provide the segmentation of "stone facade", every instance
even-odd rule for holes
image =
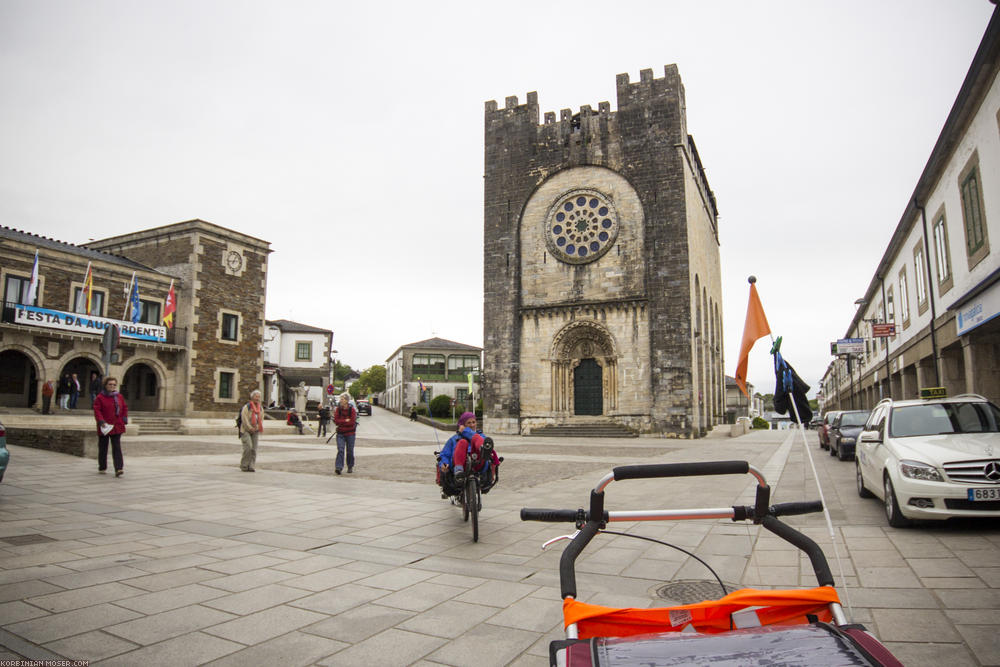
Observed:
[[[35,250],[39,255],[38,308],[66,314],[74,311],[74,292],[81,287],[89,261],[93,269],[95,293],[103,295],[103,306],[92,315],[113,320],[125,327],[126,292],[134,274],[139,285],[141,300],[147,304],[148,325],[160,325],[169,287],[173,281],[177,307],[173,328],[165,330],[165,339],[140,340],[124,337],[107,371],[118,378],[131,411],[163,411],[192,417],[229,416],[262,380],[262,343],[268,243],[200,220],[195,220],[93,242],[81,247],[0,226],[0,281],[6,292],[0,331],[0,405],[41,408],[41,385],[66,373],[77,373],[84,388],[79,408],[90,407],[88,387],[90,372],[105,373],[101,344],[102,329],[75,330],[66,326],[55,328],[17,320],[15,302],[21,301],[17,283],[30,275]]]
[[[485,316],[484,410],[493,432],[523,433],[543,425],[612,420],[642,433],[688,437],[700,435],[720,421],[724,412],[721,331],[721,293],[716,206],[692,138],[686,133],[684,90],[675,66],[667,66],[661,80],[645,69],[634,85],[624,73],[617,79],[618,111],[612,113],[607,102],[573,112],[546,113],[540,125],[537,93],[530,93],[524,106],[509,96],[502,110],[493,101],[486,103],[484,236]]]
[[[209,416],[234,410],[239,403],[247,399],[251,391],[262,386],[262,354],[267,264],[270,243],[199,220],[193,220],[172,225],[89,243],[88,247],[125,256],[158,269],[180,275],[188,288],[188,298],[182,301],[179,297],[176,326],[189,330],[187,366],[184,373],[175,376],[185,389],[184,412],[190,416]],[[223,333],[224,315],[236,316],[237,324],[235,340],[229,340]],[[231,374],[236,384],[229,397],[220,397],[221,373]]]
[[[458,405],[464,404],[466,409],[472,409],[480,397],[480,375],[482,348],[439,338],[430,339],[403,345],[386,359],[386,387],[380,402],[387,409],[406,415],[411,406],[422,403],[420,384],[427,390],[423,398],[432,398],[443,394],[455,399],[463,399]],[[414,355],[440,359],[443,364],[443,373],[430,373],[414,370]],[[474,363],[472,390],[472,396],[468,396],[468,362]]]

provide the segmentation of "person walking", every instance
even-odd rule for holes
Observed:
[[[258,389],[250,393],[250,401],[241,409],[240,439],[243,446],[243,452],[240,464],[240,469],[245,472],[255,472],[255,464],[257,452],[259,434],[263,431],[263,421],[261,401],[261,393]]]
[[[51,405],[53,396],[55,393],[55,384],[53,380],[49,379],[43,384],[42,391],[42,395],[43,403],[42,414],[51,414]]]
[[[70,390],[69,409],[76,409],[78,400],[81,390],[81,386],[76,373],[72,373],[70,380]]]
[[[121,435],[125,433],[128,420],[128,411],[125,399],[118,391],[118,383],[116,378],[108,376],[104,381],[104,389],[95,401],[93,409],[97,425],[99,444],[98,459],[99,473],[105,473],[107,469],[107,463],[108,445],[111,444],[114,468],[116,477],[121,477],[124,472],[123,455],[121,445]]]
[[[101,381],[99,373],[96,371],[91,371],[89,386],[89,390],[92,408],[97,397],[101,390]]]
[[[345,392],[339,396],[339,403],[334,412],[333,419],[336,426],[337,438],[337,453],[335,465],[335,474],[340,475],[344,466],[346,454],[347,473],[353,473],[355,462],[354,450],[357,421],[357,413],[355,409],[349,402],[349,394]]]
[[[59,408],[64,410],[68,409],[69,400],[71,392],[71,382],[69,374],[64,374],[57,385],[56,394]]]
[[[322,405],[318,412],[318,417],[319,421],[317,429],[317,437],[326,436],[327,434],[327,429],[331,416],[330,406],[326,405]]]

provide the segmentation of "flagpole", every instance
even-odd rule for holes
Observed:
[[[128,314],[131,307],[131,298],[132,288],[134,283],[135,277],[135,272],[133,272],[126,295],[126,305],[125,310],[123,313],[122,320],[124,321],[128,319]]]
[[[811,450],[808,445],[804,426],[793,393],[789,387],[789,400],[801,438],[804,451],[809,462],[823,509],[823,514],[828,528],[828,532],[834,549],[834,555],[839,567],[841,579],[843,583],[844,595],[849,617],[853,617],[853,611],[843,567],[843,563],[839,553],[837,535],[835,531],[819,478]],[[780,344],[776,346],[774,334],[769,331],[769,335],[772,342],[771,355],[780,354],[779,350]],[[757,281],[756,277],[752,275],[747,279],[751,286]]]

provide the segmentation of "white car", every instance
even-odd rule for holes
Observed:
[[[941,520],[954,517],[1000,517],[1000,409],[980,395],[964,394],[953,398],[895,401],[885,398],[874,409],[859,436],[856,451],[856,474],[858,494],[862,497],[878,496],[883,500],[888,523],[895,527],[905,527],[915,520]]]

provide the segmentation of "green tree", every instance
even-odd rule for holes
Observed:
[[[357,384],[363,384],[367,391],[366,393],[379,393],[384,391],[386,386],[386,368],[382,365],[374,365],[361,372],[359,380]]]
[[[774,411],[774,396],[772,393],[762,394],[761,396],[763,400],[763,407],[765,411]]]

